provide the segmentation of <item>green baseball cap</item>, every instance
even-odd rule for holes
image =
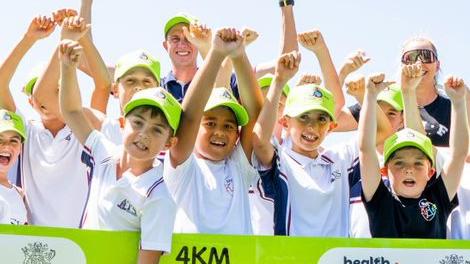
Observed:
[[[33,89],[38,79],[42,74],[46,68],[47,68],[48,64],[46,61],[35,66],[30,72],[28,76],[27,81],[23,88],[23,92],[27,95],[30,96],[32,95]]]
[[[151,88],[142,90],[135,93],[129,102],[125,105],[124,110],[124,115],[127,116],[127,114],[137,107],[145,105],[152,106],[159,108],[164,114],[170,126],[173,130],[175,135],[178,128],[182,111],[182,108],[178,101],[169,93],[161,87]]]
[[[210,97],[205,107],[204,111],[208,111],[215,108],[219,106],[225,106],[231,109],[234,113],[236,117],[239,126],[243,126],[247,124],[249,120],[248,114],[245,108],[241,105],[238,102],[231,92],[226,88],[220,87],[213,89]]]
[[[386,164],[392,154],[396,151],[405,147],[413,147],[417,148],[423,152],[431,161],[432,165],[434,164],[433,146],[431,141],[428,137],[424,135],[419,132],[409,128],[404,128],[386,139],[384,143],[384,163]]]
[[[2,133],[6,131],[13,131],[17,133],[21,136],[22,140],[25,141],[26,137],[26,127],[22,117],[14,112],[8,111],[4,109],[0,109],[0,133]]]
[[[275,76],[271,74],[267,74],[262,77],[258,79],[258,83],[260,88],[262,89],[269,88],[271,84],[274,77]],[[286,96],[288,96],[290,89],[289,85],[286,83],[283,88],[283,94]]]
[[[403,97],[402,93],[401,88],[400,86],[396,84],[392,84],[384,90],[379,93],[377,97],[377,101],[383,101],[391,105],[395,110],[399,111],[403,111]]]
[[[178,13],[174,16],[167,20],[167,21],[164,28],[164,35],[166,39],[166,37],[170,29],[176,25],[182,23],[188,24],[188,25],[198,20],[186,13],[181,12],[179,13]]]
[[[325,112],[332,118],[333,122],[336,122],[335,113],[335,101],[333,96],[331,92],[326,89],[315,84],[308,84],[306,85],[297,86],[290,91],[288,97],[287,97],[283,115],[294,117],[311,110],[320,110]]]
[[[149,52],[142,50],[137,50],[126,54],[119,59],[115,66],[114,79],[115,82],[120,78],[125,75],[128,71],[137,67],[142,67],[148,69],[154,76],[157,81],[160,82],[160,62],[152,56]]]

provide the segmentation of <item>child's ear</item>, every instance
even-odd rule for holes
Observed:
[[[380,174],[383,176],[389,177],[388,176],[388,167],[384,166],[386,167],[382,167],[380,170]]]
[[[114,98],[118,98],[119,97],[119,93],[118,84],[117,82],[113,82],[111,87],[111,91],[110,91]]]
[[[288,117],[284,116],[282,117],[278,120],[278,122],[283,128],[287,129],[288,127]]]
[[[173,147],[177,144],[178,138],[174,136],[171,136],[166,143],[164,147],[164,149],[165,151]]]
[[[429,169],[428,174],[428,180],[436,173],[436,169],[433,167]]]
[[[32,96],[29,96],[28,99],[29,104],[32,106],[33,106],[33,101]]]
[[[335,129],[338,125],[336,122],[330,122],[330,126],[328,131],[330,132]]]

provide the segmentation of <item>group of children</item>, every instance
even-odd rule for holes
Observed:
[[[428,39],[412,39],[403,49],[401,80],[389,81],[381,73],[366,77],[346,77],[369,61],[363,52],[354,53],[337,73],[322,34],[317,30],[296,34],[292,1],[280,1],[283,18],[283,42],[281,54],[274,65],[252,67],[245,49],[256,33],[224,27],[214,33],[187,15],[179,14],[169,19],[164,28],[165,48],[172,53],[171,45],[188,42],[184,56],[197,56],[196,46],[205,60],[191,79],[175,90],[171,73],[164,82],[160,76],[160,63],[146,51],[138,50],[125,55],[114,65],[112,75],[92,42],[90,8],[81,8],[80,13],[67,9],[59,10],[51,17],[41,16],[33,19],[26,33],[0,67],[0,223],[43,225],[108,230],[132,230],[141,232],[139,263],[156,263],[164,252],[170,252],[172,233],[250,234],[331,237],[448,238],[447,221],[455,207],[468,202],[457,197],[469,150],[469,127],[468,122],[469,90],[462,79],[452,76],[444,80],[445,94],[438,90],[435,78],[439,63],[435,46]],[[61,26],[61,39],[48,64],[24,86],[24,90],[41,120],[29,120],[21,115],[10,92],[9,83],[20,61],[35,42],[50,35],[57,26]],[[304,76],[298,85],[290,88],[287,84],[297,73],[301,60],[298,43],[313,53],[320,63],[325,89],[318,76]],[[77,78],[77,68],[93,78],[95,88],[89,108],[83,107]],[[358,129],[358,139],[326,149],[320,145],[330,133]],[[106,105],[111,94],[119,99],[121,117],[106,117]],[[359,103],[346,108],[342,85]],[[440,120],[431,110],[431,104],[439,104],[440,112],[448,111],[447,119]],[[446,156],[433,145],[449,147],[450,156]],[[8,174],[17,176],[18,181],[11,183]],[[448,129],[435,130],[436,123]],[[184,54],[177,50],[173,56]],[[464,226],[470,223],[455,221]]]

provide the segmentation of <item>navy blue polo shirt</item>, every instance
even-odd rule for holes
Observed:
[[[177,81],[172,71],[170,71],[167,76],[163,77],[161,81],[161,86],[167,90],[170,93],[181,103],[187,91],[190,84],[190,82],[183,84]],[[239,100],[239,96],[237,80],[235,73],[231,75],[230,84],[231,88],[235,97]]]

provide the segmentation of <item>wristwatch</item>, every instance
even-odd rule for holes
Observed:
[[[294,0],[280,0],[279,2],[279,6],[282,7],[286,6],[291,5],[293,6],[294,4]]]

